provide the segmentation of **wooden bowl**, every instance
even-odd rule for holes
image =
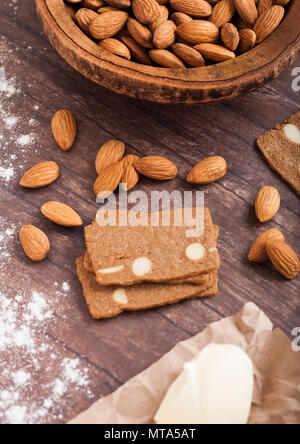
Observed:
[[[82,74],[95,82],[120,94],[148,101],[163,103],[185,103],[189,104],[221,100],[235,97],[258,88],[279,75],[293,63],[299,53],[300,45],[300,0],[293,0],[283,21],[279,27],[269,38],[247,53],[238,57],[234,60],[201,68],[178,70],[147,66],[123,59],[108,52],[101,48],[84,34],[73,21],[67,11],[62,0],[36,0],[37,11],[45,32],[51,43],[65,60]]]

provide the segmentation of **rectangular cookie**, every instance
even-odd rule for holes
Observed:
[[[89,272],[85,269],[84,264],[83,257],[79,257],[76,262],[78,276],[83,288],[83,293],[89,309],[90,313],[94,319],[111,318],[125,311],[137,311],[165,305],[177,302],[188,298],[203,297],[211,297],[216,295],[218,291],[218,283],[217,272],[206,285],[201,285],[185,284],[179,285],[157,284],[150,283],[140,284],[124,288],[118,287],[107,287],[98,285],[96,281],[94,273]]]
[[[270,165],[295,191],[300,197],[300,111],[299,111],[282,124],[277,126],[263,135],[258,137],[257,144],[262,153]]]
[[[196,237],[190,238],[186,235],[188,227],[184,225],[180,226],[160,226],[156,227],[148,226],[125,226],[108,226],[102,227],[95,222],[85,228],[85,236],[87,249],[97,281],[101,285],[115,285],[128,286],[143,282],[166,282],[172,280],[192,277],[219,268],[220,262],[219,256],[215,247],[214,234],[214,229],[208,209],[204,209],[204,233]]]

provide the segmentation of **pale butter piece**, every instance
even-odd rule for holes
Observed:
[[[104,274],[113,274],[121,271],[125,269],[124,265],[119,265],[121,266],[112,267],[104,269],[102,269],[98,270],[99,273]]]
[[[284,127],[284,133],[287,138],[292,142],[298,144],[300,144],[300,131],[298,127],[296,125],[292,124],[286,124]]]
[[[150,272],[152,267],[152,263],[149,258],[145,257],[141,257],[139,258],[138,258],[134,261],[132,266],[132,270],[135,275],[139,277],[143,276]]]
[[[246,424],[249,418],[253,395],[254,379],[253,363],[243,350],[236,346],[211,344],[205,348],[191,361],[185,364],[182,372],[170,387],[157,412],[154,419],[157,424]]]
[[[125,289],[121,288],[116,290],[113,292],[113,298],[114,302],[115,302],[120,305],[126,305],[128,304],[128,300]]]
[[[186,248],[185,253],[188,259],[189,259],[193,261],[204,259],[203,258],[205,254],[205,250],[204,246],[200,243],[195,243],[191,244]]]

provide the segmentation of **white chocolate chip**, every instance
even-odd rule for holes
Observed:
[[[191,244],[186,248],[185,253],[188,259],[193,260],[193,261],[200,260],[204,257],[205,253],[205,249],[202,244],[198,243],[194,243],[192,244]]]
[[[300,144],[300,131],[298,127],[296,125],[292,124],[287,124],[286,126],[285,124],[284,130],[285,136],[292,142],[298,144]]]
[[[121,288],[116,290],[113,293],[113,299],[117,304],[124,305],[128,304],[128,299],[126,293],[124,289]]]
[[[124,269],[124,265],[120,265],[122,266],[110,267],[112,268],[102,269],[98,270],[99,273],[104,274],[111,274],[119,272],[123,270]]]
[[[143,276],[150,272],[152,266],[152,262],[146,257],[140,257],[133,262],[132,269],[134,274],[139,277]]]

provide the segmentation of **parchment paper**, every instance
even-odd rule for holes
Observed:
[[[273,331],[273,325],[266,315],[253,303],[247,303],[240,312],[236,315],[211,324],[201,333],[185,341],[178,344],[158,361],[146,370],[130,380],[112,394],[101,399],[69,423],[72,424],[153,424],[153,417],[159,406],[168,388],[182,370],[185,362],[190,360],[203,348],[210,343],[231,344],[239,346],[246,351],[253,361],[255,372],[255,385],[252,409],[249,424],[300,424],[300,352],[293,351],[291,342],[283,332],[277,329]]]

